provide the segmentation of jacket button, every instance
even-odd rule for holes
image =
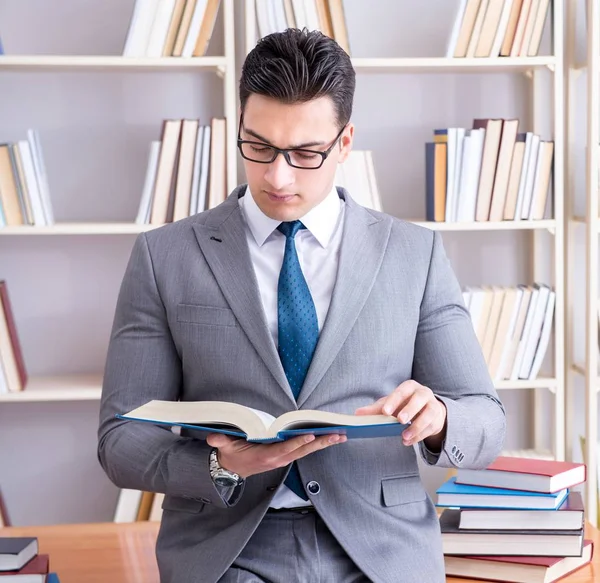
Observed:
[[[307,489],[309,493],[315,495],[319,493],[320,491],[320,485],[318,482],[314,481],[310,481],[307,485]]]
[[[270,492],[277,490],[277,486],[269,486],[265,489]]]

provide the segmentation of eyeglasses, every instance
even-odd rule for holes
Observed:
[[[281,149],[271,145],[255,141],[241,139],[240,135],[243,122],[243,116],[240,116],[237,144],[242,157],[250,161],[265,164],[273,163],[277,157],[281,153],[289,165],[295,168],[304,169],[316,169],[320,168],[340,139],[346,125],[344,125],[328,149],[324,151],[318,151],[307,149]]]

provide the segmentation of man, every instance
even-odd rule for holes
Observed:
[[[500,453],[505,431],[505,415],[492,384],[457,283],[437,233],[356,205],[348,191],[333,186],[335,171],[351,151],[354,129],[350,120],[356,78],[348,55],[332,40],[317,32],[289,30],[262,39],[244,62],[239,88],[241,108],[238,144],[249,184],[237,187],[220,207],[138,236],[120,291],[106,365],[99,433],[99,458],[110,479],[118,486],[166,493],[156,553],[163,583],[236,582],[444,582],[441,539],[436,511],[419,478],[415,443],[427,463],[443,467],[483,468]],[[156,426],[114,419],[115,414],[128,411],[152,399],[233,401],[278,415],[295,407],[358,414],[387,413],[413,424],[398,438],[345,440],[336,436],[300,437],[281,443],[256,445],[215,433],[202,440],[185,431],[180,436]]]

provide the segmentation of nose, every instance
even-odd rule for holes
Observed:
[[[264,179],[272,186],[274,191],[281,191],[294,182],[294,175],[293,168],[289,166],[281,152],[272,163],[268,164]]]

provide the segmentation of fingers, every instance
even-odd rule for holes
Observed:
[[[434,397],[432,392],[427,387],[419,386],[412,394],[396,414],[401,423],[405,423],[416,418],[417,416]]]
[[[387,400],[389,396],[386,396],[379,399],[373,403],[356,409],[355,414],[358,415],[373,415],[382,414],[383,406]]]
[[[282,443],[280,452],[278,452],[281,461],[281,465],[286,465],[292,462],[316,451],[321,450],[336,444],[343,443],[347,440],[346,436],[334,434],[332,435],[325,435],[316,437],[309,434],[292,439]],[[275,448],[275,444],[268,447]]]
[[[238,439],[227,435],[218,433],[214,433],[216,434],[211,434],[207,436],[206,440],[208,444],[212,447],[221,448],[225,447],[230,444],[233,444]]]
[[[434,397],[434,400],[427,402],[426,406],[421,410],[412,422],[410,427],[403,432],[402,436],[404,445],[410,446],[423,440],[432,435],[436,435],[443,428],[444,417],[440,409],[440,404]]]

